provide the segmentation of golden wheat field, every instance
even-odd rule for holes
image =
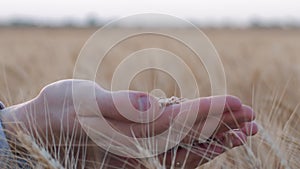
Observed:
[[[203,29],[203,31],[213,43],[219,54],[225,70],[227,86],[227,93],[238,96],[246,104],[252,106],[256,113],[256,119],[260,130],[257,135],[249,139],[247,144],[229,151],[199,168],[235,168],[239,169],[266,168],[279,169],[300,168],[300,111],[298,107],[300,100],[300,30],[296,29]],[[36,96],[45,85],[58,80],[72,78],[74,66],[78,55],[85,42],[97,30],[93,28],[0,28],[0,99],[8,106],[20,103],[31,99]],[[122,58],[137,50],[145,48],[161,47],[183,57],[190,55],[189,51],[175,42],[162,38],[158,39],[150,36],[136,37],[128,40],[126,44],[117,46],[110,51],[102,66],[100,65],[97,76],[97,82],[105,88],[109,87],[113,71]],[[153,71],[149,71],[136,77],[131,84],[129,89],[148,91],[158,87],[165,91],[169,97],[175,95],[178,87],[173,79],[160,74],[154,85]],[[197,82],[202,96],[210,96],[210,82],[203,66],[195,65]],[[176,33],[191,37],[196,33],[188,29],[169,29]],[[113,36],[123,31],[132,31],[127,29],[115,28],[106,33]],[[192,65],[193,60],[187,60]],[[184,74],[180,77],[185,78]],[[174,68],[174,72],[178,71]]]

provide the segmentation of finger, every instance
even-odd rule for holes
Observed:
[[[226,151],[223,147],[217,144],[211,143],[199,143],[189,146],[179,147],[176,151],[176,157],[172,157],[175,159],[169,160],[170,161],[174,163],[166,163],[168,164],[174,166],[178,168],[195,168],[213,159]]]
[[[189,146],[182,148],[175,149],[176,151],[176,155],[175,160],[169,160],[168,159],[167,164],[171,165],[172,161],[175,166],[179,167],[190,168],[195,168],[213,159],[223,153],[227,150],[245,144],[247,140],[246,141],[247,137],[243,131],[239,130],[232,130],[227,132],[215,139],[216,141],[207,142],[203,143],[199,143],[195,142]],[[171,158],[173,156],[167,155],[168,158]]]
[[[251,107],[243,105],[240,110],[231,112],[225,112],[223,116],[219,126],[215,133],[222,133],[230,130],[231,129],[238,128],[242,128],[245,122],[250,122],[254,120],[255,118],[255,113]]]
[[[225,112],[222,117],[220,123],[218,127],[215,131],[213,135],[217,135],[225,132],[235,128],[240,128],[244,127],[245,123],[246,122],[251,121],[255,119],[255,114],[252,109],[248,106],[243,105],[241,108],[232,112]],[[185,144],[191,142],[188,140],[198,139],[201,134],[201,130],[204,124],[202,123],[197,123],[193,128],[193,130],[189,133],[189,137],[184,139]],[[257,125],[256,128],[253,128],[257,130]]]
[[[178,131],[187,126],[190,125],[189,127],[193,127],[193,125],[197,125],[198,129],[197,131],[201,131],[202,127],[204,124],[207,117],[210,112],[210,109],[221,110],[221,114],[226,110],[230,110],[224,106],[224,102],[230,109],[237,110],[241,108],[241,103],[239,99],[235,97],[231,96],[216,96],[212,97],[208,97],[195,99],[186,101],[180,104],[175,104],[165,107],[162,114],[154,122],[147,124],[141,124],[143,125],[137,124],[133,126],[138,129],[144,128],[145,130],[147,127],[147,131],[152,131],[151,135],[159,134],[163,132],[169,128],[171,123],[175,121],[174,120],[180,113],[180,118],[183,119],[182,123],[177,119],[176,119],[179,124]],[[197,137],[196,135],[193,136]],[[155,129],[153,130],[150,129]]]
[[[256,122],[252,121],[253,122],[246,122],[241,129],[242,133],[243,131],[245,135],[248,136],[252,136],[258,133],[258,127]]]
[[[106,118],[107,118],[129,122],[131,121],[129,117],[127,116],[135,117],[133,116],[138,117],[142,114],[158,111],[159,105],[158,100],[154,97],[144,92],[130,91],[119,91],[115,92],[105,91],[99,91],[97,95],[97,102],[102,115]]]
[[[205,114],[210,114],[208,113],[212,112],[214,113],[212,115],[216,113],[222,114],[225,112],[232,111],[236,111],[241,109],[242,105],[241,101],[236,97],[234,96],[213,96],[211,97],[204,97],[199,99],[199,103],[198,103],[200,112],[199,110],[198,116],[199,115]],[[215,111],[220,111],[218,112],[214,112]],[[202,118],[199,119],[202,120]]]
[[[241,103],[239,99],[233,96],[214,96],[212,97],[204,97],[186,101],[180,104],[174,104],[169,106],[165,108],[163,114],[162,112],[161,116],[154,122],[160,125],[163,124],[167,124],[169,125],[171,120],[173,120],[180,112],[181,116],[191,116],[192,113],[196,119],[194,119],[195,126],[196,124],[198,127],[200,122],[200,126],[203,124],[209,114],[211,109],[218,110],[223,110],[220,112],[221,114],[225,111],[228,111],[229,109],[236,110],[240,109],[242,104]],[[224,106],[225,103],[228,106]],[[164,129],[164,127],[161,128]]]

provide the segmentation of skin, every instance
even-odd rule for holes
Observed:
[[[112,95],[121,102],[129,94],[131,103],[137,110],[146,111],[149,109],[149,102],[153,105],[157,104],[157,99],[151,96],[146,93],[133,91],[124,91],[112,92],[105,90],[98,85],[90,81],[82,80],[63,80],[51,84],[45,87],[37,97],[27,102],[4,109],[2,113],[2,118],[4,126],[9,132],[8,133],[14,133],[15,129],[21,125],[23,130],[29,130],[35,127],[39,130],[29,133],[49,146],[70,145],[79,156],[78,165],[83,165],[82,161],[87,161],[84,165],[88,166],[101,167],[99,161],[103,161],[104,151],[91,140],[89,139],[78,121],[72,98],[72,83],[77,86],[90,87],[95,89],[97,102],[102,114],[112,127],[118,130],[125,135],[132,136],[132,130],[136,137],[144,137],[147,126],[151,126],[152,130],[146,134],[147,136],[159,134],[167,129],[170,124],[170,119],[174,119],[180,113],[180,106],[200,105],[197,114],[196,122],[188,135],[183,139],[179,145],[172,149],[155,157],[169,167],[177,161],[182,163],[186,160],[185,168],[194,168],[207,162],[229,149],[245,144],[248,137],[256,134],[258,130],[255,121],[255,114],[251,108],[242,104],[240,100],[233,96],[218,96],[226,99],[226,105],[223,111],[221,121],[211,138],[219,141],[208,143],[194,143],[190,151],[180,145],[192,145],[191,140],[197,139],[208,114],[212,97],[198,98],[179,104],[170,105],[165,108],[161,116],[155,120],[147,124],[133,122],[127,119],[119,113],[117,108],[113,105]],[[118,167],[135,168],[140,159],[120,157],[109,152],[106,157],[105,165],[113,165]],[[85,121],[90,124],[97,126],[100,122],[95,120],[98,116],[90,112],[85,112]],[[84,93],[80,97],[86,100],[90,99]],[[175,156],[172,152],[175,148],[177,152]],[[63,136],[64,139],[58,140]],[[12,134],[8,137],[14,137]],[[84,144],[81,140],[85,140]],[[86,153],[81,153],[85,150]],[[107,130],[103,128],[100,130]]]

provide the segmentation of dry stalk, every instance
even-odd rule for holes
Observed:
[[[18,138],[22,145],[30,154],[30,156],[34,158],[39,163],[35,167],[39,168],[54,169],[64,169],[64,167],[45,150],[45,148],[41,147],[38,145],[36,143],[30,136],[22,132],[18,132],[17,135]]]

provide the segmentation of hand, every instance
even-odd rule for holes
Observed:
[[[145,111],[149,108],[149,101],[159,106],[158,99],[143,92],[129,91],[124,91],[112,92],[104,90],[94,82],[83,80],[64,80],[49,85],[44,88],[37,97],[32,100],[25,103],[7,108],[3,114],[3,119],[7,122],[5,128],[10,131],[13,131],[23,123],[22,129],[31,135],[49,149],[55,149],[53,156],[59,158],[59,161],[67,168],[71,168],[70,165],[93,167],[99,168],[102,164],[109,168],[118,167],[135,168],[139,165],[145,165],[140,168],[145,168],[150,159],[144,158],[145,159],[121,157],[108,152],[93,142],[89,137],[79,122],[78,115],[75,110],[75,106],[73,102],[72,85],[84,89],[90,88],[95,89],[96,100],[103,116],[113,128],[128,136],[142,137],[156,135],[166,130],[170,126],[170,122],[179,114],[182,106],[200,105],[197,114],[196,122],[192,129],[184,139],[175,148],[151,158],[159,161],[164,165],[168,167],[172,165],[183,165],[185,160],[185,168],[194,168],[221,154],[228,149],[244,144],[247,137],[257,133],[257,125],[253,122],[255,115],[251,108],[241,104],[240,100],[232,96],[218,96],[226,99],[226,106],[223,111],[221,123],[210,138],[215,142],[197,143],[197,139],[208,115],[209,110],[212,97],[190,100],[179,104],[175,104],[167,106],[160,117],[152,122],[146,124],[133,122],[125,118],[120,113],[114,103],[114,101],[122,102],[128,95],[134,108]],[[99,128],[101,122],[95,112],[91,111],[83,111],[84,122],[99,129],[99,132],[107,133],[107,128]],[[83,92],[80,96],[82,100],[91,100],[91,98]],[[176,151],[176,157],[171,151]],[[8,125],[10,123],[19,125]],[[124,111],[129,114],[133,113]]]

